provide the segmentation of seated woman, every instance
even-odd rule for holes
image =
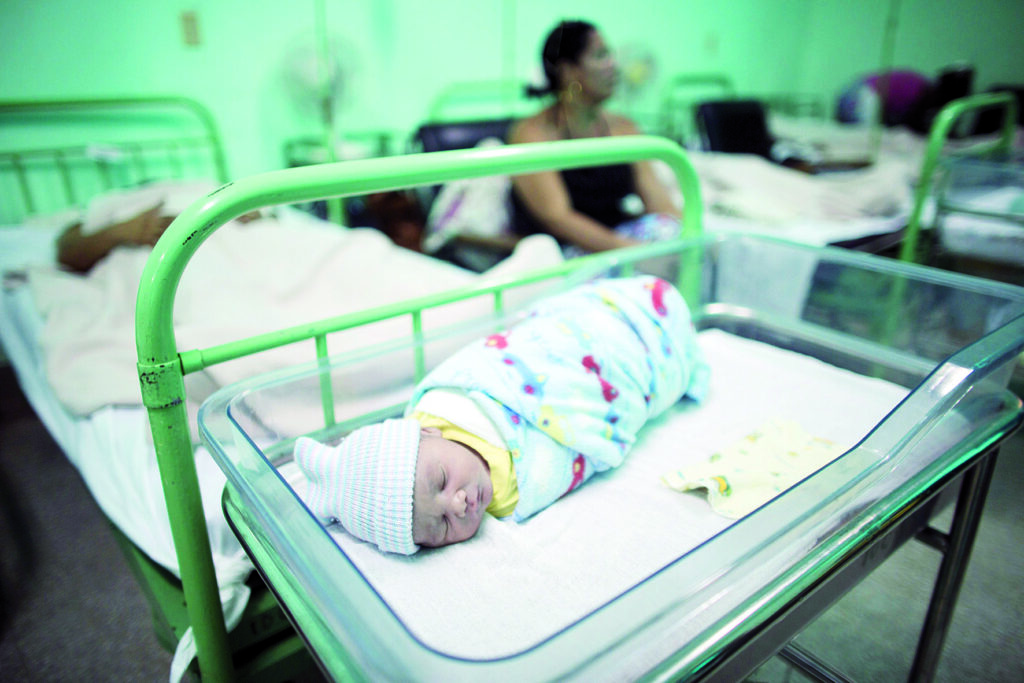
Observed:
[[[606,250],[677,234],[679,212],[648,162],[545,172],[514,177],[512,197],[512,226],[517,234],[549,233],[559,241],[567,255]],[[508,135],[508,143],[520,143],[635,134],[639,132],[634,123],[626,117],[605,111],[603,105],[613,94],[618,78],[617,65],[601,34],[594,25],[583,21],[563,21],[547,36],[542,53],[542,66],[549,85],[545,88],[529,90],[532,96],[555,95],[555,101],[538,113],[515,124]]]

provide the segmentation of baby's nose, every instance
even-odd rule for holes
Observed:
[[[451,499],[451,510],[456,517],[461,518],[465,516],[466,512],[467,504],[466,500],[467,496],[465,490],[459,489]]]

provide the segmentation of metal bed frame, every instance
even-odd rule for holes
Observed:
[[[503,286],[493,284],[437,295],[325,320],[203,349],[178,350],[171,321],[176,286],[188,261],[208,236],[224,223],[245,212],[271,205],[427,185],[463,178],[652,159],[666,161],[677,174],[685,197],[683,236],[699,236],[701,208],[698,178],[679,146],[659,137],[634,136],[507,147],[499,151],[467,150],[297,168],[245,178],[192,205],[174,222],[154,249],[140,284],[136,321],[139,376],[155,442],[180,565],[188,614],[197,641],[200,672],[206,680],[230,680],[234,674],[201,507],[184,400],[184,376],[215,364],[301,340],[314,340],[317,364],[328,363],[327,334],[382,319],[408,315],[413,342],[423,343],[422,309],[474,296],[492,296],[496,316],[504,310]],[[734,680],[780,649],[790,661],[798,662],[824,680],[834,680],[826,667],[787,643],[802,626],[915,534],[946,553],[922,635],[912,679],[928,680],[934,672],[978,524],[999,443],[1020,426],[1021,402],[1005,392],[999,422],[964,445],[956,467],[942,472],[901,499],[903,503],[853,536],[836,540],[804,558],[788,579],[755,596],[711,637],[694,639],[649,675],[651,679]],[[289,595],[287,570],[276,563],[260,529],[239,524],[237,497],[230,484],[225,493],[225,512],[268,585],[279,594],[285,608],[325,670],[333,676],[361,676],[351,659],[336,645],[317,639],[316,629],[306,628],[315,618]],[[674,254],[678,244],[669,242],[584,258],[597,267]],[[951,491],[962,480],[953,529],[945,535],[926,526],[941,493]],[[571,273],[580,262],[533,273],[513,283],[518,285]],[[679,287],[684,294],[695,292],[697,272],[682,263]],[[331,395],[324,389],[325,420],[331,421]],[[416,376],[423,375],[422,345],[416,358]]]
[[[15,192],[5,194],[6,220],[14,222],[43,210],[70,207],[89,200],[82,190],[91,186],[101,191],[134,186],[153,178],[157,169],[161,178],[184,178],[191,167],[199,165],[217,181],[226,182],[228,177],[222,141],[212,114],[199,103],[185,97],[155,96],[147,97],[21,101],[0,101],[0,119],[9,127],[55,126],[76,124],[104,129],[100,139],[53,146],[14,148],[0,152],[0,176]],[[151,116],[148,135],[118,130],[118,123],[134,121]],[[167,117],[166,124],[157,122],[158,117]]]

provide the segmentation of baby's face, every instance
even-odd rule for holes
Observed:
[[[413,540],[419,545],[430,547],[442,546],[463,541],[473,536],[479,528],[485,509],[492,499],[493,491],[488,468],[484,460],[473,450],[459,443],[443,438],[436,428],[424,428],[421,434],[414,489],[413,512]]]

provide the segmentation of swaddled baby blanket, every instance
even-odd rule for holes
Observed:
[[[520,493],[513,517],[519,522],[538,512],[597,473],[620,465],[644,424],[686,395],[700,401],[708,390],[708,367],[696,342],[696,336],[685,301],[670,284],[653,276],[594,281],[539,303],[521,323],[460,350],[426,376],[409,405],[414,407],[424,393],[435,388],[453,388],[468,391],[496,426],[512,454]]]

